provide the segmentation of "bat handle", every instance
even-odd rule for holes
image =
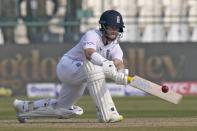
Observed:
[[[129,84],[133,79],[133,77],[129,76],[127,78]]]

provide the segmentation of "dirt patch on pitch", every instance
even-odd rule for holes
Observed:
[[[27,123],[23,124],[18,123],[18,121],[14,120],[0,120],[0,127],[2,128],[11,127],[16,128],[20,127],[20,128],[24,127],[33,128],[109,128],[128,127],[170,127],[178,127],[193,126],[197,127],[197,118],[130,118],[128,119],[124,119],[124,121],[116,123],[99,123],[95,120],[97,119],[66,119],[68,120],[63,119],[59,120],[51,119],[45,119],[29,120]]]

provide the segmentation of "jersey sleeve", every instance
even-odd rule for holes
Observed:
[[[83,49],[92,48],[96,50],[97,45],[96,47],[96,45],[98,37],[96,33],[93,31],[88,31],[84,36],[82,41],[83,45]]]
[[[123,60],[123,52],[118,43],[117,45],[114,49],[112,53],[112,60],[117,59],[121,60],[122,62]]]

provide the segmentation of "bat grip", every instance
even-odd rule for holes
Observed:
[[[127,78],[129,84],[133,79],[133,77],[129,76]]]

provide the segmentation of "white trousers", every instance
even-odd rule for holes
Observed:
[[[57,66],[57,75],[59,79],[62,83],[62,88],[60,92],[59,98],[57,100],[57,106],[60,107],[68,109],[69,108],[82,96],[86,87],[86,77],[85,72],[83,66],[83,62],[75,59],[73,59],[68,56],[63,56],[59,62]]]

